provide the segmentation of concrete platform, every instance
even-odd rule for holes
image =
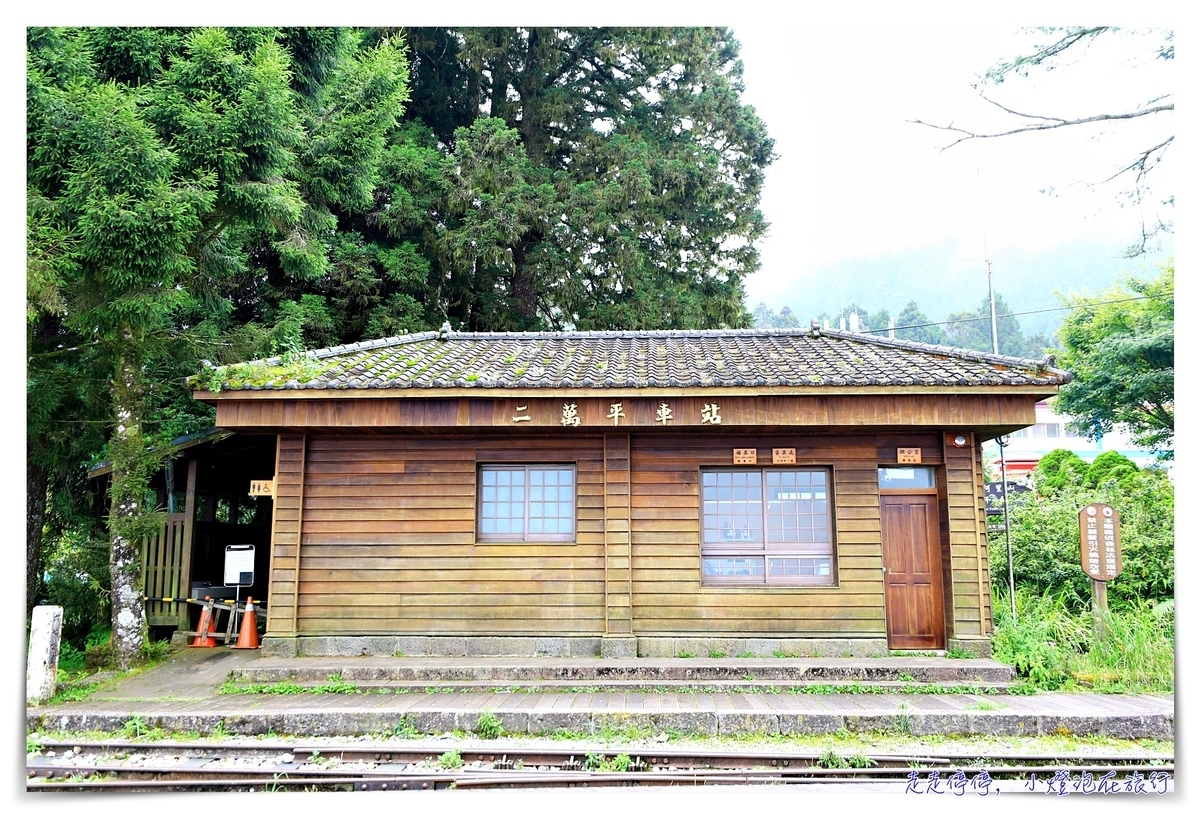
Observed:
[[[1174,706],[1172,696],[1127,696],[1091,694],[987,695],[819,694],[744,692],[535,692],[432,692],[264,695],[221,695],[218,687],[234,673],[242,680],[275,671],[305,677],[354,672],[461,668],[545,669],[563,666],[562,660],[544,666],[531,659],[478,665],[476,660],[386,659],[331,662],[327,659],[269,659],[229,649],[185,649],[163,665],[95,692],[84,702],[26,709],[28,730],[119,730],[135,715],[147,726],[179,731],[325,736],[385,732],[406,724],[428,733],[473,729],[483,712],[495,714],[509,733],[552,734],[558,730],[593,732],[623,726],[701,735],[760,733],[819,735],[843,729],[854,731],[897,731],[914,735],[944,734],[1025,736],[1064,733],[1130,738],[1174,739]],[[642,660],[639,666],[683,673],[690,667],[749,668],[760,674],[798,665],[797,660]],[[596,664],[572,664],[578,668],[632,668],[614,660],[588,660]],[[907,663],[921,657],[890,657]]]
[[[1012,667],[992,660],[905,656],[874,658],[803,658],[781,659],[753,658],[694,659],[662,658],[605,659],[593,657],[558,658],[554,657],[502,658],[472,657],[345,657],[282,658],[260,657],[240,662],[230,670],[235,680],[249,682],[323,682],[336,675],[347,681],[448,683],[468,681],[519,682],[567,682],[586,683],[620,681],[655,683],[660,681],[681,682],[737,681],[750,682],[949,682],[986,684],[1011,682],[1015,675]]]

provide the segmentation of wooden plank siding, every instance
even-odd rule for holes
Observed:
[[[282,434],[277,436],[277,448],[273,505],[270,571],[270,583],[267,631],[276,636],[296,636],[296,583],[300,553],[299,544],[299,531],[303,490],[306,439],[304,435]]]
[[[976,635],[990,631],[982,488],[975,435],[964,448],[953,447],[954,432],[810,430],[806,433],[707,428],[701,433],[684,430],[530,433],[420,431],[408,434],[279,434],[276,467],[268,631],[273,635],[717,635],[880,638],[886,634],[878,465],[896,463],[897,447],[921,448],[923,464],[937,467],[946,636]],[[759,466],[770,466],[772,448],[795,448],[797,466],[824,466],[832,472],[835,583],[826,587],[703,587],[700,568],[700,469],[732,465],[733,448],[757,448]],[[576,542],[477,542],[477,477],[480,464],[573,463],[576,469]],[[468,421],[488,421],[495,407],[488,400],[458,408]],[[435,412],[448,418],[453,403]]]
[[[302,635],[369,634],[541,634],[574,635],[603,633],[605,625],[605,450],[601,436],[544,437],[330,436],[310,436],[305,467],[297,632]],[[476,488],[478,464],[575,463],[577,486],[577,542],[476,542]]]
[[[630,434],[611,433],[604,435],[605,604],[605,634],[615,636],[627,636],[632,634],[631,536],[630,471]]]
[[[981,525],[979,511],[982,489],[975,453],[978,446],[974,435],[967,434],[967,444],[960,448],[953,444],[954,433],[946,432],[944,448],[947,510],[949,523],[949,551],[953,624],[952,633],[956,636],[979,636],[986,632],[990,614],[985,602],[981,609],[981,594],[986,596],[986,588],[981,581],[986,563],[986,527]]]
[[[979,593],[983,603],[983,614],[982,619],[983,635],[990,636],[994,626],[991,592],[990,564],[988,547],[987,516],[984,488],[984,472],[982,458],[982,442],[976,438],[974,448],[976,496],[977,509],[976,520],[979,533],[980,551],[982,559],[979,579],[980,589]]]
[[[882,636],[885,631],[876,440],[874,435],[692,435],[686,436],[641,434],[632,436],[630,452],[630,490],[633,572],[633,627],[637,635],[702,634],[784,636]],[[770,465],[772,448],[796,448],[796,465],[832,466],[835,533],[836,586],[750,588],[708,587],[701,586],[699,473],[702,467],[731,466],[734,448],[757,448],[759,465]]]

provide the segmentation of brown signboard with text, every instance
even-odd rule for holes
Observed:
[[[1082,568],[1087,575],[1094,580],[1105,582],[1116,578],[1121,570],[1120,525],[1119,513],[1110,506],[1100,503],[1092,503],[1080,510],[1079,517]]]

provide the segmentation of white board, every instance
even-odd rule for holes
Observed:
[[[227,545],[225,551],[224,585],[229,586],[244,586],[253,585],[255,546],[251,544],[242,544],[240,545]]]

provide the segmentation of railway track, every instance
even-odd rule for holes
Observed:
[[[944,782],[957,774],[972,778],[985,770],[990,780],[1047,779],[1065,769],[1075,776],[1174,776],[1173,757],[1108,754],[990,754],[985,758],[955,754],[876,754],[846,758],[829,754],[676,749],[632,749],[615,753],[577,748],[513,748],[377,745],[309,746],[286,742],[243,744],[107,741],[48,741],[27,760],[27,791],[185,791],[324,790],[391,791],[467,788],[725,785],[734,784],[794,785],[844,783],[904,783],[915,771],[928,780],[933,772]]]

